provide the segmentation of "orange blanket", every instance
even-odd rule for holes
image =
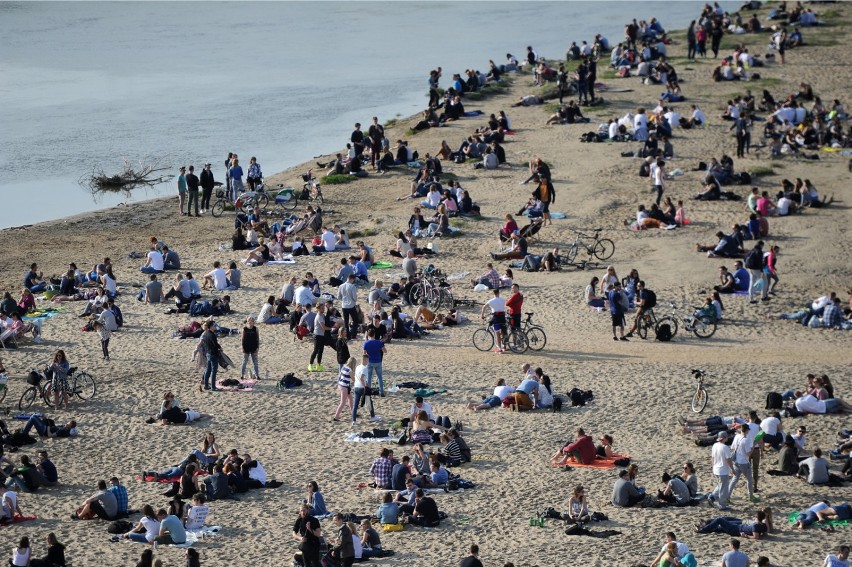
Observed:
[[[566,459],[560,462],[555,462],[551,464],[554,466],[561,466],[582,467],[604,469],[609,469],[616,468],[615,461],[624,458],[629,459],[631,455],[621,454],[613,454],[613,457],[602,457],[598,456],[594,461],[588,464],[577,463],[572,457],[566,457]]]

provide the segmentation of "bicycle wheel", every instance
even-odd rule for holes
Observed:
[[[670,316],[666,316],[658,320],[654,328],[656,332],[660,325],[664,324],[668,324],[671,329],[671,335],[673,339],[676,336],[678,331],[678,320]]]
[[[691,402],[691,408],[693,412],[698,413],[702,412],[705,408],[707,404],[709,396],[705,388],[701,385],[700,385],[693,396]]]
[[[545,347],[547,340],[546,335],[542,327],[533,326],[526,329],[525,332],[526,338],[530,349],[537,351],[541,351]]]
[[[510,330],[506,340],[508,348],[514,353],[518,354],[522,354],[528,350],[529,346],[526,334],[523,331],[522,330]]]
[[[84,371],[76,375],[74,375],[72,380],[73,392],[79,398],[83,400],[91,399],[96,394],[96,383],[89,373]]]
[[[294,211],[297,207],[298,203],[296,196],[291,196],[289,199],[280,201],[276,200],[276,203],[284,210],[290,212]]]
[[[592,253],[599,259],[603,261],[607,260],[614,254],[615,246],[612,240],[606,239],[600,239],[595,243]]]
[[[410,290],[409,296],[411,304],[418,306],[423,304],[424,300],[424,290],[422,285],[417,285]]]
[[[473,344],[479,351],[486,352],[493,349],[495,342],[494,334],[489,329],[481,328],[475,331],[472,338]]]
[[[35,400],[38,394],[37,391],[37,387],[33,386],[29,386],[22,395],[18,403],[18,410],[26,410],[31,407]]]
[[[53,381],[49,380],[42,386],[41,395],[45,403],[48,407],[52,408],[56,407]]]
[[[224,201],[220,199],[215,202],[211,210],[212,216],[216,218],[220,217],[224,211]]]
[[[648,330],[653,324],[649,317],[644,317],[640,319],[637,325],[637,332],[641,339],[647,339]]]
[[[4,385],[5,386],[0,387],[0,404],[5,398],[7,393],[8,387]]]
[[[427,292],[426,297],[426,304],[431,310],[436,311],[440,308],[441,303],[442,299],[442,295],[439,289],[433,287]]]
[[[566,250],[564,255],[565,263],[569,264],[573,263],[576,257],[578,248],[576,245],[572,245]]]
[[[692,323],[693,329],[693,333],[699,338],[707,338],[711,337],[715,334],[717,326],[715,321],[712,320],[708,317],[696,317]]]
[[[269,200],[268,196],[264,193],[258,193],[254,198],[255,205],[261,209],[265,209],[269,204]]]

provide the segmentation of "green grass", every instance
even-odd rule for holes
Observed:
[[[484,99],[486,95],[481,92],[468,92],[464,94],[464,99],[474,101],[480,101]]]
[[[748,171],[752,177],[757,177],[775,174],[773,167],[767,166],[757,166],[749,169]]]
[[[398,119],[397,118],[393,118],[388,120],[384,123],[384,128],[389,128],[393,127],[398,123]]]
[[[408,128],[406,131],[406,137],[411,137],[417,135],[419,131],[415,130],[411,128]]]
[[[617,72],[614,68],[608,67],[601,72],[598,77],[599,79],[610,80],[618,78]]]
[[[360,238],[376,236],[378,233],[377,231],[371,228],[367,228],[362,230],[357,230],[359,229],[349,231],[349,238]]]
[[[320,181],[322,185],[337,185],[350,183],[354,181],[359,178],[354,176],[342,174],[338,175],[334,174],[332,175],[327,175],[322,177]]]
[[[760,77],[762,78],[751,81],[753,83],[755,83],[761,87],[776,87],[784,84],[784,81],[782,79],[775,77]]]
[[[783,169],[785,166],[786,165],[780,162],[771,162],[770,165],[772,168],[777,169]]]

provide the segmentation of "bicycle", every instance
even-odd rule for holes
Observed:
[[[706,375],[701,369],[692,369],[691,372],[694,378],[698,380],[697,387],[691,401],[691,408],[693,412],[698,413],[702,412],[705,408],[709,399],[709,395],[704,385],[704,379]]]
[[[542,326],[535,324],[532,320],[534,313],[530,312],[526,312],[526,317],[521,328],[526,337],[530,349],[537,351],[541,351],[545,347],[547,340],[546,334]]]
[[[235,213],[243,212],[247,209],[251,208],[264,209],[269,204],[269,198],[262,183],[256,190],[242,193],[232,202],[227,196],[224,190],[217,188],[216,195],[216,200],[211,209],[211,215],[216,218],[220,217],[227,207],[232,207]]]
[[[473,345],[480,351],[485,352],[491,351],[494,347],[496,343],[496,336],[491,324],[486,323],[484,327],[477,329],[472,336]],[[507,346],[513,353],[522,354],[530,347],[526,336],[522,330],[509,328],[507,333],[504,329],[504,346]]]
[[[76,375],[77,367],[71,367],[68,372],[65,391],[70,397],[75,395],[82,400],[87,400],[92,398],[96,392],[96,384],[94,380],[88,372],[82,371]],[[51,379],[44,386],[42,390],[42,396],[47,406],[52,408],[56,406],[56,395],[59,388],[58,378],[54,373]],[[62,392],[58,392],[60,396]]]
[[[670,306],[672,310],[670,314],[659,319],[654,327],[655,331],[661,324],[668,324],[671,328],[672,338],[677,335],[680,325],[687,331],[694,333],[697,338],[708,338],[715,334],[717,326],[716,321],[711,317],[694,314],[681,319],[675,312],[677,308],[672,302]]]
[[[580,248],[584,248],[590,258],[595,257],[602,261],[609,259],[614,254],[615,246],[612,240],[604,238],[600,238],[600,232],[604,229],[598,228],[593,231],[595,235],[588,235],[574,229],[568,229],[576,234],[575,239],[566,250],[564,256],[568,264],[573,264],[578,252]],[[593,242],[587,244],[583,239],[593,239]]]
[[[437,311],[444,302],[452,306],[453,302],[451,289],[449,285],[443,277],[443,274],[439,269],[432,269],[428,269],[420,273],[419,280],[409,292],[410,303],[417,306],[424,305],[433,310]]]
[[[37,397],[41,396],[43,399],[43,390],[40,383],[45,379],[45,375],[49,368],[50,367],[41,372],[32,369],[27,376],[26,380],[29,386],[23,393],[18,403],[18,410],[25,410],[32,406]]]

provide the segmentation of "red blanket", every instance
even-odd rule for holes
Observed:
[[[37,519],[35,515],[26,516],[16,515],[8,522],[4,522],[0,523],[0,527],[8,526],[14,524],[20,523]]]
[[[552,463],[553,466],[566,466],[605,469],[609,469],[616,468],[615,461],[624,458],[629,459],[631,455],[621,454],[613,454],[613,457],[603,457],[597,456],[595,460],[588,464],[577,463],[572,457],[567,457],[564,461]]]

